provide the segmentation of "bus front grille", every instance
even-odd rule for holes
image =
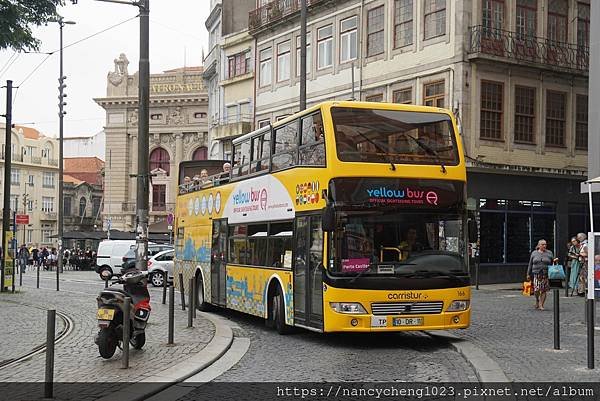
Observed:
[[[390,303],[371,303],[372,315],[393,315],[416,314],[438,314],[442,312],[443,305],[443,301],[438,301],[434,302],[412,302]]]

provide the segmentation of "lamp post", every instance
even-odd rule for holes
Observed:
[[[63,155],[64,133],[64,115],[67,113],[63,110],[66,103],[63,99],[67,96],[64,92],[66,85],[64,82],[66,78],[63,71],[63,27],[66,25],[74,25],[75,21],[65,21],[62,17],[58,19],[60,35],[59,70],[59,151],[58,206],[57,216],[58,226],[58,265],[56,271],[56,290],[59,291],[59,275],[63,268],[63,253],[62,249],[63,241],[63,210],[64,206],[63,187],[63,170],[64,159]]]

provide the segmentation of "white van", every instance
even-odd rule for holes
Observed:
[[[134,240],[105,240],[100,242],[97,253],[96,266],[95,270],[100,276],[103,270],[108,270],[112,274],[121,274],[121,266],[123,262],[123,257],[130,249],[135,247],[136,241]]]

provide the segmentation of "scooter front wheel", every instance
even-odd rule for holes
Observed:
[[[116,350],[118,344],[118,340],[115,333],[113,329],[108,328],[104,328],[99,331],[97,342],[100,354],[102,358],[106,359],[110,359],[114,354]]]
[[[145,333],[141,333],[131,338],[130,341],[131,346],[138,350],[142,349],[145,344],[146,340],[146,338]]]

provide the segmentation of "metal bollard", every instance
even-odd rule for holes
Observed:
[[[168,283],[167,282],[168,276],[166,271],[164,272],[163,273],[163,291],[162,304],[164,305],[166,302],[166,296]]]
[[[554,289],[553,292],[554,319],[554,350],[560,350],[560,331],[559,308],[559,297],[560,299],[559,289]]]
[[[36,288],[38,288],[39,290],[40,276],[40,267],[38,263],[37,270],[37,279]]]
[[[569,264],[567,264],[566,268],[565,287],[565,297],[569,297],[569,286],[570,278],[571,268]]]
[[[183,274],[179,272],[180,293],[181,297],[181,305],[183,312],[186,309],[184,283]]]
[[[23,277],[23,267],[21,267],[20,270],[20,281],[19,286],[22,287]],[[26,269],[26,263],[24,268]]]
[[[55,334],[56,310],[47,310],[47,328],[46,351],[45,381],[44,392],[44,397],[48,399],[53,398],[53,387],[54,365],[54,356]]]
[[[188,302],[188,326],[186,327],[193,327],[193,298],[193,290],[192,288],[194,280],[195,279],[191,278],[189,280]]]
[[[174,344],[174,304],[175,300],[174,291],[174,286],[170,286],[169,291],[169,298],[168,321],[168,344]]]
[[[131,297],[125,297],[124,301],[123,322],[123,334],[122,336],[123,340],[122,347],[123,345],[123,350],[122,369],[129,369],[129,348],[130,334],[129,336],[130,328],[130,319],[131,301]]]
[[[197,304],[197,284],[196,280],[197,280],[196,276],[194,276],[193,281],[193,286],[191,290],[192,296],[192,303],[189,305],[192,305],[193,313],[193,318],[196,318]]]

